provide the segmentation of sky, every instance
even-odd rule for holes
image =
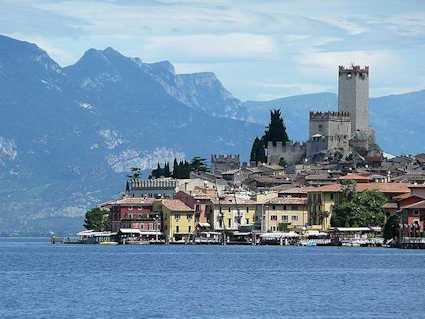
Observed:
[[[403,0],[325,0],[321,1],[257,0],[205,0],[178,1],[164,0],[104,0],[0,0],[0,34],[35,43],[45,51],[62,66],[73,64],[90,48],[101,49],[112,47],[125,55],[140,58],[145,62],[170,61],[175,67],[177,73],[214,72],[228,90],[236,97],[242,100],[266,100],[299,94],[337,91],[337,65],[370,65],[370,94],[375,97],[425,89],[425,1]]]

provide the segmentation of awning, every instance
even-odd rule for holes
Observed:
[[[126,234],[141,234],[141,231],[138,229],[137,229],[122,228],[118,231],[121,233]]]
[[[198,226],[203,227],[207,227],[205,228],[210,227],[210,224],[208,223],[203,223],[199,222],[198,225]]]

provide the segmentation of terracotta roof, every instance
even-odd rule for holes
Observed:
[[[367,176],[360,175],[358,174],[350,173],[344,176],[339,177],[338,180],[369,180],[369,177]]]
[[[193,209],[192,209],[186,205],[181,201],[176,199],[170,200],[164,199],[166,200],[162,200],[162,205],[166,207],[168,209],[172,211],[177,211],[181,212],[186,211],[193,211]]]
[[[402,207],[402,209],[425,209],[425,200],[423,201],[422,201],[406,206]]]
[[[138,197],[140,198],[134,197],[136,198],[130,197],[124,197],[124,198],[116,200],[110,203],[112,205],[128,206],[129,205],[133,206],[134,205],[151,205],[154,203],[155,199],[153,198],[144,198]]]
[[[409,197],[414,196],[412,193],[408,192],[408,193],[401,194],[393,197],[394,200],[398,201],[409,198]]]
[[[331,177],[327,174],[311,174],[313,175],[309,175],[305,176],[305,179],[308,180],[335,180],[335,178]]]
[[[253,200],[250,200],[236,199],[236,201],[233,199],[231,200],[227,198],[225,199],[212,199],[212,201],[214,204],[231,205],[253,205],[257,204],[257,202]]]
[[[316,187],[295,187],[287,189],[277,191],[282,194],[306,194],[310,191],[312,191],[316,189]]]
[[[387,203],[385,203],[382,207],[382,208],[389,209],[398,209],[398,207],[397,203],[389,202]]]
[[[271,204],[294,204],[303,205],[307,204],[307,198],[281,198],[277,197],[279,198],[274,198],[266,202],[266,203]]]
[[[404,183],[360,183],[356,185],[356,189],[359,193],[365,190],[376,190],[380,191],[384,193],[400,193],[400,194],[409,192],[409,186],[412,184]],[[311,190],[311,192],[338,192],[342,190],[342,185],[338,184],[332,184],[328,185],[322,186]]]

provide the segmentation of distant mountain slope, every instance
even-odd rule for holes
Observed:
[[[126,57],[111,48],[103,50],[89,49],[75,65],[62,68],[36,45],[0,36],[0,107],[2,118],[0,129],[0,233],[74,232],[81,228],[83,211],[97,203],[113,198],[122,192],[125,176],[130,167],[137,166],[149,171],[160,160],[171,160],[175,157],[190,158],[195,155],[207,157],[212,153],[240,153],[243,159],[248,158],[254,136],[262,135],[269,118],[269,109],[281,106],[291,139],[302,141],[307,138],[309,110],[336,110],[336,95],[329,93],[309,94],[262,102],[241,102],[227,91],[213,73],[175,74],[174,67],[167,61],[155,63],[144,63],[138,58]],[[402,152],[419,153],[425,151],[423,141],[425,91],[371,99],[371,125],[377,130],[378,141],[386,152],[397,154]]]
[[[425,151],[425,145],[423,141],[425,138],[425,90],[421,91],[397,95],[393,95],[370,99],[369,114],[370,125],[376,130],[378,143],[386,152],[394,154],[417,154]],[[269,120],[268,110],[271,108],[281,108],[290,138],[297,141],[305,141],[308,137],[308,122],[310,110],[321,111],[333,111],[337,110],[337,95],[332,93],[316,93],[289,97],[268,101],[247,101],[241,105],[246,108],[251,120],[266,125]]]
[[[0,232],[76,231],[75,225],[81,225],[81,217],[86,208],[118,195],[123,189],[124,176],[133,165],[147,170],[156,165],[156,161],[171,160],[175,157],[185,157],[189,159],[195,155],[209,157],[210,153],[241,153],[242,157],[247,154],[254,136],[261,133],[262,125],[217,116],[227,116],[221,112],[212,117],[206,110],[211,107],[203,96],[211,96],[212,102],[234,98],[221,90],[222,86],[214,76],[208,75],[211,86],[216,86],[218,90],[214,100],[212,91],[205,93],[205,83],[191,82],[191,92],[170,93],[162,82],[170,81],[176,83],[182,82],[174,73],[174,68],[167,62],[144,64],[139,59],[129,58],[110,48],[102,51],[89,49],[75,65],[62,68],[37,46],[5,37],[0,37],[0,107],[3,121],[0,131]],[[199,90],[199,105],[183,103],[176,96],[189,96],[193,100]],[[175,90],[181,90],[185,85],[175,84]]]

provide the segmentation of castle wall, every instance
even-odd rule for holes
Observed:
[[[305,158],[306,152],[306,148],[305,144],[295,143],[291,143],[289,142],[284,145],[280,142],[272,143],[274,142],[268,142],[267,149],[267,160],[268,164],[279,164],[281,158],[284,158],[288,165],[292,165],[301,162]]]
[[[233,155],[235,156],[229,155],[220,155],[218,156],[212,153],[211,158],[211,170],[213,174],[220,173],[230,170],[239,169],[240,167],[240,158],[239,154]]]
[[[339,70],[338,93],[338,110],[341,112],[349,112],[352,120],[352,125],[351,129],[353,134],[357,130],[367,130],[369,127],[368,115],[369,101],[369,68],[367,67],[361,70],[360,66],[355,66],[347,69],[340,65]]]

